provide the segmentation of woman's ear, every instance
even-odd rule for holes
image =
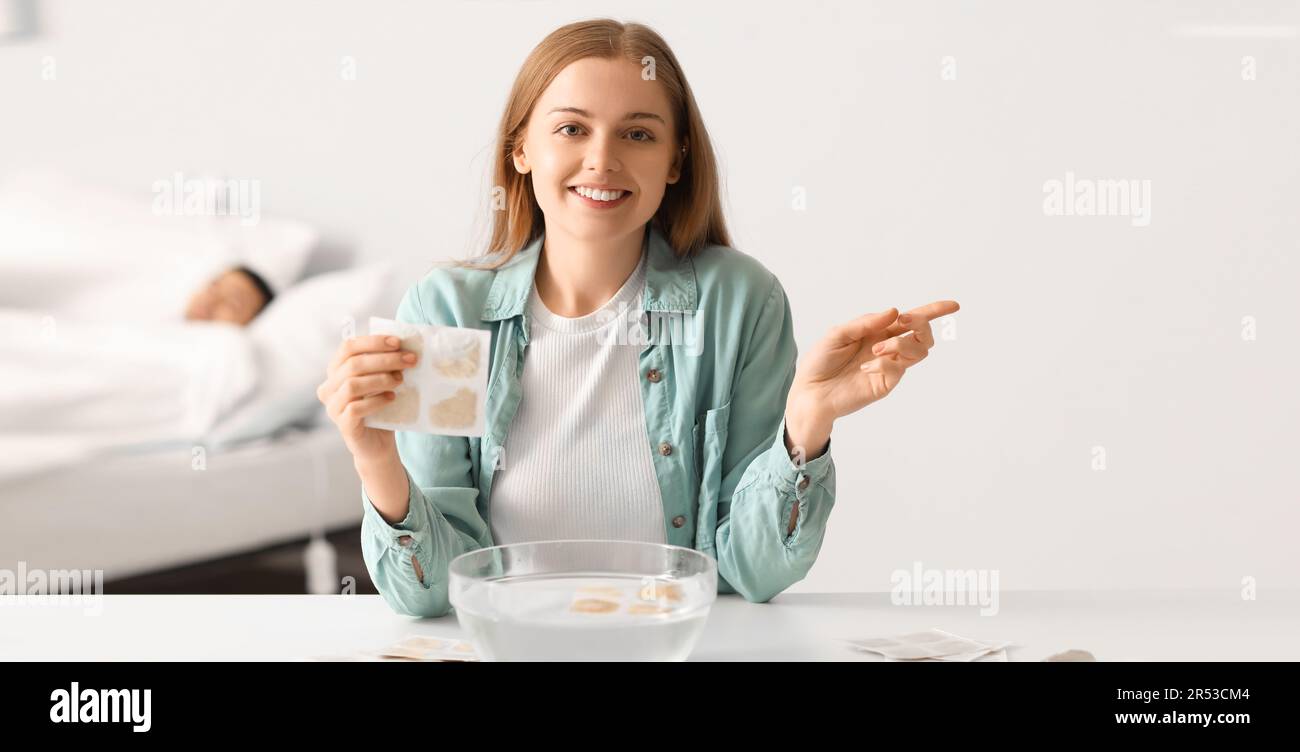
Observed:
[[[688,151],[688,147],[684,142],[678,149],[674,157],[673,163],[670,168],[667,181],[668,184],[675,184],[680,179]]]
[[[512,152],[512,160],[517,171],[521,174],[527,174],[530,170],[526,154],[524,150],[522,141],[519,141]]]

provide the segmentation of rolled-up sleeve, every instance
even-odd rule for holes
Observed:
[[[383,598],[396,612],[413,616],[436,617],[450,613],[448,564],[461,553],[492,545],[489,529],[477,507],[479,492],[474,479],[468,438],[399,431],[395,435],[398,452],[408,480],[408,514],[397,524],[389,524],[376,510],[363,483],[362,553],[369,575]],[[426,320],[420,307],[417,287],[412,287],[404,296],[395,318],[400,321],[423,324],[436,323]],[[416,561],[424,577],[417,576]]]
[[[785,402],[794,378],[797,353],[789,301],[779,282],[775,279],[749,335],[732,390],[728,440],[723,456],[721,500],[715,541],[721,592],[737,592],[751,602],[765,602],[806,576],[819,553],[835,498],[835,470],[829,443],[822,454],[799,467],[790,456],[785,445]],[[788,524],[797,506],[796,526],[791,533]]]

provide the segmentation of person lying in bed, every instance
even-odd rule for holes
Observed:
[[[243,326],[252,321],[270,302],[275,294],[261,275],[246,266],[237,266],[220,273],[205,287],[196,292],[189,300],[185,313],[185,319],[191,321],[221,321]]]

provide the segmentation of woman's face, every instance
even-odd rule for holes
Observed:
[[[681,145],[675,142],[676,127],[663,86],[656,81],[642,79],[642,67],[626,59],[585,58],[568,65],[546,89],[531,114],[522,144],[513,152],[516,169],[531,173],[534,192],[549,229],[560,227],[571,237],[594,240],[621,236],[639,229],[655,215],[667,186],[680,178]],[[621,196],[610,202],[582,197],[576,186],[602,187]]]

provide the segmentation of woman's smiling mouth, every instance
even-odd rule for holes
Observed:
[[[566,190],[587,206],[604,209],[623,205],[632,192],[620,189],[602,190],[589,188],[585,186],[571,186]]]

